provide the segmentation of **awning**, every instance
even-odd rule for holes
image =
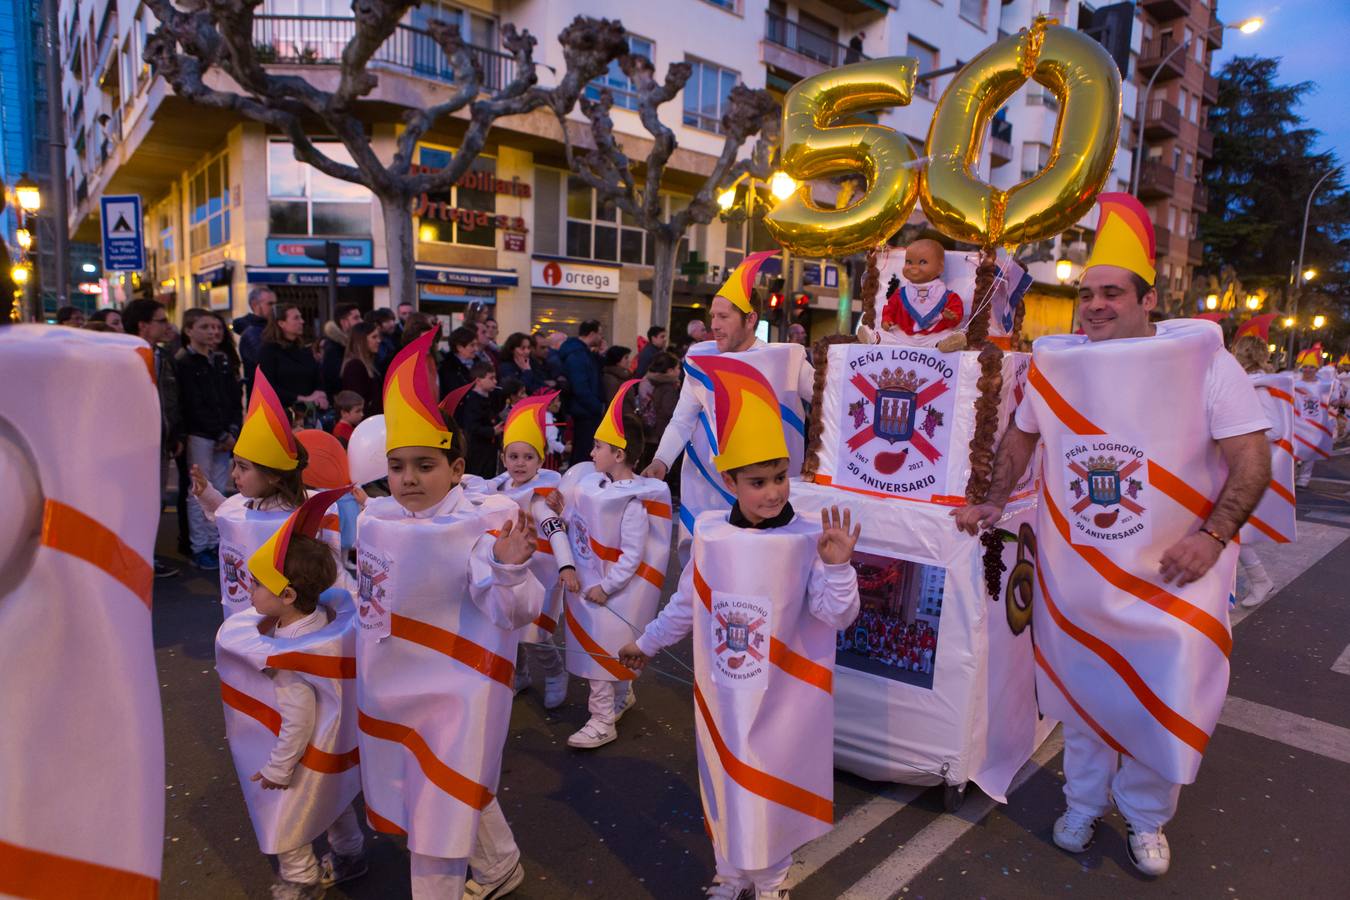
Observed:
[[[482,269],[459,266],[451,266],[420,263],[415,268],[417,282],[481,289],[486,293],[501,288],[518,286],[519,278],[515,270]]]
[[[293,285],[297,286],[324,287],[328,286],[328,274],[326,270],[263,267],[247,267],[246,272],[246,281],[251,284]],[[339,287],[360,286],[387,286],[389,282],[387,269],[348,269],[338,268],[337,273],[337,283]]]

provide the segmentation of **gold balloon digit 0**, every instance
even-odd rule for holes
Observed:
[[[918,178],[915,153],[905,136],[888,127],[874,124],[834,124],[838,119],[861,112],[910,103],[918,62],[910,57],[891,57],[844,66],[802,81],[790,90],[784,102],[782,169],[799,181],[846,174],[863,175],[868,187],[859,200],[842,209],[822,207],[812,201],[808,183],[766,215],[765,224],[776,241],[793,252],[814,257],[838,257],[873,247],[894,233],[908,217],[916,201]]]
[[[1029,243],[1059,234],[1087,213],[1109,176],[1118,141],[1121,107],[1120,77],[1114,62],[1098,42],[1081,33],[1038,18],[1031,28],[997,42],[974,58],[955,78],[940,99],[927,139],[928,164],[920,183],[920,201],[930,224],[951,238],[984,246]],[[979,160],[982,140],[993,116],[1029,78],[1048,88],[1060,106],[1046,168],[1004,192],[972,175]]]

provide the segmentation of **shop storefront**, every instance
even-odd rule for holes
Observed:
[[[604,334],[612,338],[615,324],[615,302],[620,291],[622,267],[548,257],[534,257],[531,261],[531,320],[536,326],[574,334],[580,322],[593,319],[601,323]]]
[[[514,287],[520,282],[515,270],[481,269],[459,266],[420,264],[416,268],[420,310],[441,320],[445,334],[461,324],[465,314],[472,307],[496,306],[499,290]]]

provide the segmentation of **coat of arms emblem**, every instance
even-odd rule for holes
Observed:
[[[873,429],[876,435],[891,443],[910,440],[914,432],[916,412],[919,406],[916,393],[928,379],[920,378],[914,370],[904,371],[898,367],[894,370],[884,369],[879,377],[873,377],[876,387],[874,424]]]

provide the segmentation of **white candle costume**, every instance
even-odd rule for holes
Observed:
[[[323,624],[317,630],[294,637],[269,636],[268,630],[275,622],[250,609],[228,617],[216,636],[216,667],[220,677],[227,738],[260,849],[267,854],[283,853],[309,844],[336,822],[361,790],[356,720],[355,609],[346,590],[326,590],[316,611]],[[249,559],[250,573],[276,594],[288,584],[281,574],[290,533],[315,535],[326,510],[346,489],[321,492],[292,514]],[[250,778],[259,771],[271,782],[288,785],[287,790],[267,790]],[[293,705],[285,694],[309,690]],[[306,744],[298,744],[296,729],[309,732]]]
[[[482,812],[493,801],[500,773],[502,748],[509,722],[518,632],[542,612],[543,590],[526,565],[504,565],[495,560],[492,534],[518,515],[516,504],[502,497],[468,493],[456,486],[436,507],[412,514],[391,497],[370,500],[359,518],[357,682],[362,776],[368,817],[376,830],[406,834],[414,862],[414,891],[418,890],[418,856],[458,860],[470,857]],[[388,449],[451,446],[453,438],[436,409],[427,354],[433,331],[406,347],[391,364],[384,391]]]
[[[1263,413],[1271,426],[1266,436],[1271,445],[1272,463],[1271,483],[1247,522],[1242,527],[1239,538],[1243,547],[1262,542],[1289,543],[1296,538],[1296,514],[1294,484],[1296,462],[1293,441],[1295,421],[1294,376],[1288,373],[1251,373],[1250,378],[1261,401]]]
[[[152,556],[159,519],[160,411],[153,380],[152,349],[140,338],[42,325],[11,325],[0,332],[0,456],[0,484],[4,484],[5,514],[0,526],[0,714],[4,734],[0,754],[0,894],[18,896],[116,897],[149,900],[157,895],[164,845],[164,755],[163,724],[151,628]]]
[[[837,632],[856,616],[859,602],[856,573],[850,564],[825,565],[818,556],[819,524],[796,517],[782,527],[751,529],[731,525],[726,512],[708,511],[695,524],[691,562],[686,566],[677,592],[636,644],[648,657],[692,632],[695,668],[695,722],[703,809],[718,861],[719,874],[728,879],[756,880],[751,873],[767,873],[771,883],[759,888],[777,887],[795,848],[831,830],[833,819],[833,713],[832,680]],[[767,381],[744,362],[719,357],[710,373],[719,395],[719,471],[784,457],[787,449],[777,425],[778,403]]]
[[[1300,375],[1296,375],[1294,383],[1295,401],[1297,415],[1294,437],[1297,460],[1301,463],[1330,458],[1330,453],[1334,439],[1334,432],[1330,412],[1333,392],[1337,386],[1335,382],[1319,378],[1309,381],[1304,380]],[[1305,350],[1298,357],[1298,366],[1320,364],[1320,354],[1312,350]]]

